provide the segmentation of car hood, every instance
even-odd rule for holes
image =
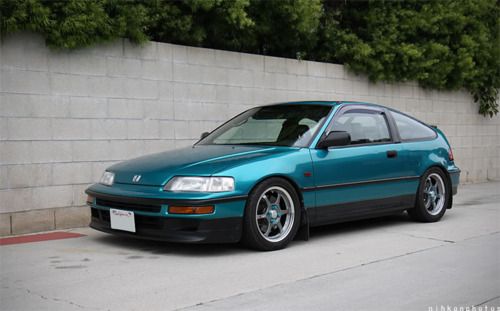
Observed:
[[[115,183],[159,186],[164,185],[171,177],[180,175],[187,176],[209,176],[223,170],[228,167],[232,167],[241,163],[254,160],[258,158],[293,150],[296,148],[281,147],[277,147],[214,145],[198,145],[144,156],[116,164],[108,168],[107,170],[115,173]],[[134,175],[141,175],[138,182],[132,182]]]

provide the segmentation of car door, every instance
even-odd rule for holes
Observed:
[[[397,141],[392,120],[385,109],[371,106],[354,106],[350,105],[340,108],[325,131],[324,136],[331,131],[347,131],[351,137],[351,144],[345,146],[331,147],[327,149],[311,149],[311,154],[314,170],[316,205],[312,213],[313,222],[317,224],[329,223],[391,212],[407,207],[414,202],[414,176],[409,176],[404,164],[405,160],[401,155],[401,144]]]

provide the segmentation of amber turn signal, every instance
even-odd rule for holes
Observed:
[[[195,206],[197,207],[191,206],[170,206],[168,210],[169,214],[210,214],[214,212],[214,206]]]

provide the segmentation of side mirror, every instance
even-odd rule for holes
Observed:
[[[351,138],[349,133],[344,131],[332,131],[328,133],[328,134],[324,139],[319,142],[318,147],[322,149],[334,146],[342,146],[349,145],[351,142]]]
[[[204,139],[206,137],[211,133],[208,132],[203,132],[200,137],[200,140]]]

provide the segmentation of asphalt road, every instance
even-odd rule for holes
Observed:
[[[384,218],[316,228],[312,231],[310,242],[295,241],[285,250],[273,252],[255,252],[236,245],[184,245],[124,239],[86,229],[70,230],[88,235],[80,238],[4,246],[0,246],[0,310],[11,310],[263,310],[443,310],[448,307],[480,306],[500,310],[500,182],[462,186],[456,198],[454,206],[439,223],[425,224],[412,222],[405,214]]]

